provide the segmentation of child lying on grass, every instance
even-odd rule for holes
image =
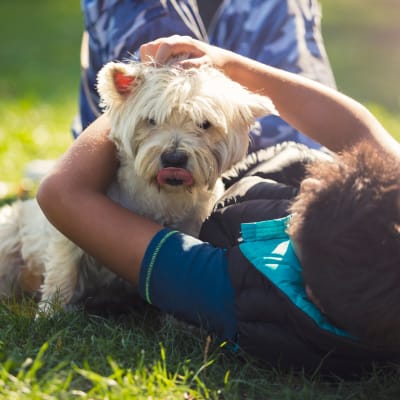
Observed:
[[[253,90],[270,97],[283,118],[293,126],[334,151],[343,152],[339,157],[315,163],[292,205],[293,188],[285,189],[282,184],[263,179],[269,176],[251,176],[240,179],[226,191],[226,199],[205,224],[199,239],[166,228],[122,208],[106,197],[105,192],[117,168],[114,146],[107,139],[109,122],[106,114],[100,117],[77,139],[39,189],[38,200],[48,218],[59,230],[121,277],[137,285],[142,297],[162,310],[216,333],[219,337],[275,366],[304,368],[349,375],[375,362],[400,361],[400,248],[398,200],[400,187],[398,177],[400,154],[399,145],[364,107],[340,93],[304,78],[266,66],[238,55],[186,37],[173,36],[149,43],[141,47],[142,60],[154,57],[160,64],[181,53],[189,54],[189,59],[179,62],[184,69],[211,62],[233,79]],[[208,228],[216,218],[222,225],[220,230]]]

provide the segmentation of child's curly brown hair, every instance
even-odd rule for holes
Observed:
[[[337,157],[337,162],[317,162],[309,167],[308,175],[318,181],[319,185],[304,185],[292,206],[293,215],[288,232],[298,249],[305,283],[311,290],[329,319],[337,325],[366,342],[381,345],[400,345],[400,162],[374,148],[370,143],[362,142]]]

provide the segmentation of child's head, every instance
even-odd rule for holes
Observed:
[[[361,143],[338,157],[336,162],[319,162],[309,167],[309,176],[315,179],[314,184],[306,181],[292,207],[293,215],[289,229],[289,233],[297,247],[303,270],[304,281],[318,301],[320,306],[332,322],[367,342],[385,345],[400,345],[400,162],[374,148],[371,144]]]

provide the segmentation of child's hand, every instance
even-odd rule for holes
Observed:
[[[224,64],[224,60],[223,51],[220,49],[203,42],[194,39],[188,36],[173,35],[165,38],[160,38],[142,45],[140,48],[140,57],[143,62],[153,61],[160,64],[166,64],[172,58],[176,58],[180,60],[173,63],[184,67],[182,68],[198,67],[205,64],[212,65],[223,68]],[[185,59],[179,59],[181,55],[185,55]]]

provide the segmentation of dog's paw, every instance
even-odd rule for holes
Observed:
[[[38,305],[37,313],[36,311],[35,319],[44,318],[50,318],[52,317],[59,312],[64,310],[64,306],[61,303],[57,298],[51,299],[41,299]]]

